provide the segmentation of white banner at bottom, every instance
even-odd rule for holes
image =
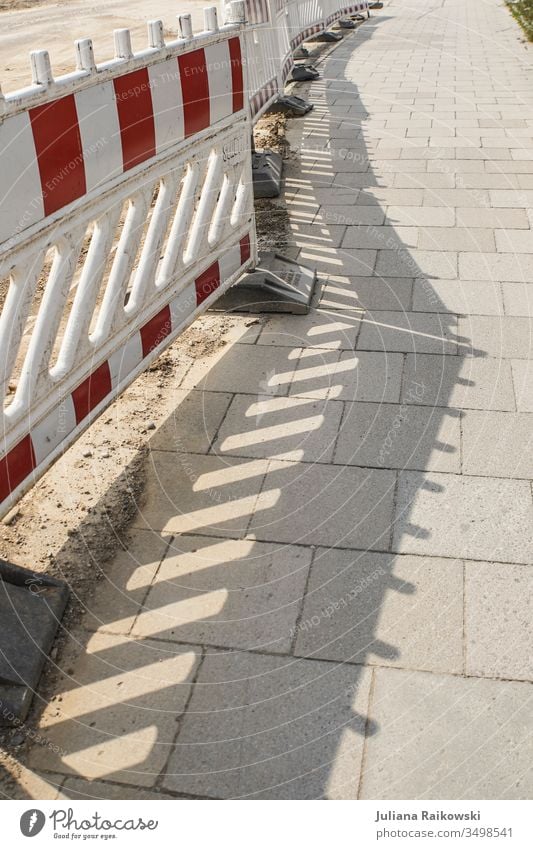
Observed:
[[[101,846],[103,842],[117,847],[142,846],[178,847],[191,844],[197,849],[215,846],[220,849],[270,849],[275,845],[283,848],[297,845],[306,849],[323,849],[329,845],[364,849],[371,846],[422,848],[433,847],[531,847],[531,803],[524,801],[347,801],[324,806],[317,802],[243,801],[230,802],[186,799],[87,800],[79,801],[66,798],[60,791],[57,801],[4,801],[2,808],[3,842],[6,847],[28,847],[28,840],[35,839],[35,849],[74,843]],[[114,785],[117,795],[128,796],[128,789]],[[210,804],[209,812],[198,807]],[[156,795],[147,790],[145,795],[152,797]]]

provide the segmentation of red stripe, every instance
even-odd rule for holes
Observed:
[[[182,90],[185,133],[185,137],[189,137],[210,125],[210,111],[208,73],[204,49],[198,49],[178,57],[178,64]]]
[[[72,392],[72,396],[76,418],[78,424],[110,393],[112,388],[110,371],[107,360],[99,367]]]
[[[3,502],[16,488],[36,467],[36,459],[30,435],[28,434],[0,460],[0,502]]]
[[[249,259],[251,255],[250,236],[246,234],[240,241],[240,253],[241,265]]]
[[[155,142],[155,130],[152,100],[148,70],[143,68],[117,78],[113,80],[120,128],[124,170],[128,170],[155,155],[156,151]]]
[[[170,333],[172,328],[170,307],[166,306],[140,329],[143,357],[145,357],[153,350],[158,347],[161,343]]]
[[[53,102],[29,110],[30,118],[40,174],[43,201],[45,216],[52,213],[85,194],[86,184],[82,145],[74,96],[70,95]]]
[[[219,264],[218,261],[213,264],[195,280],[197,307],[205,300],[220,286],[220,273]]]
[[[233,113],[237,112],[243,109],[244,103],[244,90],[242,60],[240,39],[237,37],[229,39],[229,48],[231,68],[232,78],[233,106]]]

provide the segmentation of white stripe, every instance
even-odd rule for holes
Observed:
[[[141,338],[139,332],[135,332],[135,334],[118,350],[109,357],[108,363],[110,372],[112,386],[114,390],[139,364],[143,360]]]
[[[175,57],[148,68],[151,90],[153,107],[157,153],[182,140],[184,136],[183,98],[178,64]]]
[[[187,320],[196,309],[196,290],[194,281],[181,292],[173,300],[170,304],[170,308],[172,327],[172,333],[176,332],[181,325],[187,321]]]
[[[8,118],[0,125],[0,150],[2,155],[0,174],[0,242],[15,236],[44,217],[41,183],[32,131],[28,111]]]
[[[115,93],[112,81],[85,89],[75,94],[75,99],[83,151],[87,192],[101,185],[106,181],[121,174],[123,170],[123,163],[120,130]]]
[[[30,431],[37,465],[43,462],[51,452],[57,448],[76,427],[76,420],[74,404],[70,394],[38,424]]]
[[[241,264],[240,251],[240,245],[237,246],[229,250],[219,259],[220,279],[222,287],[226,281],[239,269]]]
[[[224,41],[206,47],[205,52],[209,83],[210,107],[210,119],[211,125],[231,115],[233,111],[233,95],[231,65],[228,42]]]

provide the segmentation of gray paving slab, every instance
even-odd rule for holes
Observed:
[[[365,664],[461,673],[463,668],[463,565],[461,561],[398,555],[394,556],[369,552],[326,550],[319,549],[316,553],[301,617],[298,624],[295,651],[299,656]]]
[[[533,479],[533,415],[526,413],[507,413],[491,411],[479,411],[469,410],[463,412],[461,419],[463,458],[463,470],[464,474],[494,477],[522,478]]]
[[[478,357],[447,357],[440,355],[408,354],[406,360],[401,400],[409,401],[409,388],[414,385],[422,387],[420,392],[414,395],[412,402],[430,406],[434,405],[462,409],[480,409],[510,411],[515,411],[515,396],[511,374],[511,361]]]
[[[367,739],[360,797],[366,799],[529,799],[532,791],[532,774],[527,742],[532,731],[530,685],[522,682],[505,682],[381,668],[375,674],[375,685],[370,714],[379,731]]]
[[[457,317],[450,314],[438,314],[430,313],[369,310],[365,315],[357,342],[357,350],[369,350],[391,352],[457,354]]]
[[[205,660],[171,757],[162,788],[219,798],[313,799],[356,799],[359,784],[370,682],[370,670],[316,661],[233,652],[229,653],[210,653]]]
[[[399,400],[403,365],[403,355],[399,353],[361,351],[351,352],[345,351],[341,352],[316,349],[303,349],[295,369],[290,388],[290,396],[299,396],[311,398],[323,398],[350,401],[358,400],[369,401],[395,402]]]
[[[389,546],[396,475],[393,471],[318,464],[307,464],[271,461],[261,495],[248,532],[263,541],[387,550]]]
[[[343,415],[343,403],[335,400],[318,400],[300,397],[256,399],[236,394],[211,451],[222,456],[230,455],[261,458],[280,457],[291,460],[307,462],[331,462]]]
[[[334,457],[334,463],[382,468],[427,470],[460,473],[461,467],[460,432],[460,421],[454,411],[406,404],[374,404],[357,402],[353,404],[347,404],[342,424],[336,443]],[[413,397],[417,389],[413,388]]]
[[[404,471],[400,473],[396,500],[393,551],[446,557],[528,563],[533,555],[533,541],[530,531],[533,514],[530,485],[528,481]]]
[[[291,649],[294,628],[299,614],[313,550],[303,547],[266,545],[252,540],[230,540],[181,535],[172,542],[135,622],[132,632],[135,636],[207,645],[285,653]]]
[[[533,656],[530,630],[533,575],[533,566],[495,563],[467,563],[465,574],[465,667],[467,675],[529,680],[533,679]]]

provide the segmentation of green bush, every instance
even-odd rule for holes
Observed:
[[[512,14],[524,31],[528,40],[533,41],[533,0],[515,0],[515,2],[509,2],[508,6]]]

